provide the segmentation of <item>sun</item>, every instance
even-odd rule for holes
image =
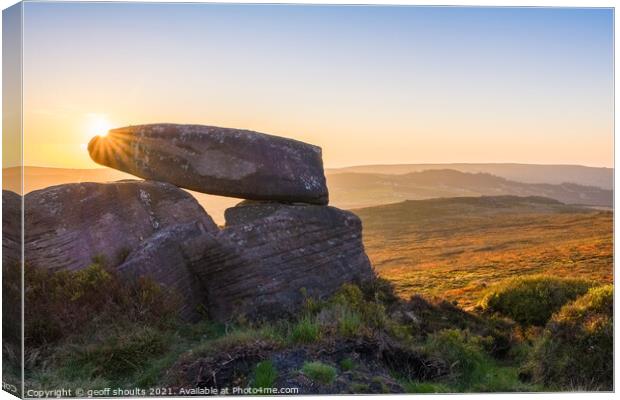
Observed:
[[[104,137],[107,135],[109,130],[112,129],[112,126],[108,119],[103,115],[89,115],[88,129],[87,127],[89,138],[91,138],[95,136]]]

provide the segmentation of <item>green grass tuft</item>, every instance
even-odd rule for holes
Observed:
[[[315,320],[315,319],[309,316],[304,316],[293,326],[290,335],[290,340],[292,343],[303,344],[308,344],[313,343],[319,340],[320,336],[320,328],[319,324]]]
[[[450,389],[446,385],[438,383],[425,382],[415,381],[409,381],[403,383],[404,388],[407,393],[449,393]]]
[[[347,357],[347,358],[342,359],[339,364],[341,369],[344,371],[350,371],[354,369],[355,368],[355,364],[353,360],[352,359]]]
[[[345,310],[340,317],[338,321],[338,333],[345,337],[353,337],[359,334],[362,324],[362,319],[358,313],[353,311]]]
[[[254,370],[254,377],[252,386],[255,388],[270,388],[274,387],[275,382],[278,376],[277,370],[273,364],[270,360],[266,360],[261,362],[257,364]]]
[[[337,373],[335,368],[326,364],[319,362],[305,362],[302,368],[302,372],[314,381],[322,384],[327,385],[331,384],[335,380]]]
[[[74,354],[69,357],[73,368],[89,371],[94,375],[109,379],[116,379],[133,373],[139,370],[148,363],[150,357],[163,353],[167,348],[169,341],[160,331],[146,327],[139,329],[135,329],[131,331],[120,331],[115,335],[106,336],[102,341],[97,341],[76,349]]]

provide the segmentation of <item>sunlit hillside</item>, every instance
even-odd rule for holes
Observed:
[[[552,200],[541,198],[521,198],[507,197],[456,198],[413,201],[356,210],[364,225],[364,240],[369,257],[380,275],[394,282],[400,295],[406,297],[415,293],[438,296],[457,301],[465,307],[473,307],[489,285],[506,278],[542,273],[571,277],[583,277],[602,282],[611,282],[613,271],[613,213],[564,205]]]
[[[444,197],[454,197],[490,195],[538,196],[554,199],[564,203],[608,207],[613,207],[613,191],[597,187],[570,183],[553,184],[543,183],[526,183],[510,180],[487,173],[467,173],[449,169],[431,169],[423,171],[400,174],[353,173],[333,173],[327,175],[331,202],[339,207],[351,209],[400,202],[404,200],[417,200]]]

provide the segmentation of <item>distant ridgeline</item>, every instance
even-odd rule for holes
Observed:
[[[428,170],[442,170],[449,169],[467,173],[486,173],[514,181],[526,183],[547,183],[551,184],[572,183],[587,186],[594,186],[606,189],[613,189],[613,168],[595,167],[589,167],[578,165],[554,165],[503,163],[484,163],[480,164],[468,163],[447,163],[445,164],[405,164],[383,165],[367,165],[327,169],[325,173],[330,174],[348,172],[384,174],[403,174]]]
[[[330,203],[340,208],[349,209],[427,198],[493,195],[538,196],[548,197],[569,204],[576,204],[611,208],[613,200],[613,169],[576,166],[504,164],[411,164],[407,165],[364,166],[326,170],[327,184],[330,194]],[[78,182],[108,182],[123,179],[135,179],[135,176],[115,169],[76,169],[24,167],[24,188],[26,193],[54,185]],[[219,225],[225,224],[224,213],[226,209],[234,206],[238,201],[234,198],[215,196],[195,191],[189,191]],[[10,184],[18,181],[19,168],[3,169],[5,189],[19,191]]]
[[[613,191],[599,187],[570,183],[553,184],[547,183],[525,183],[513,181],[486,173],[469,173],[448,169],[432,169],[419,172],[413,172],[402,174],[387,174],[352,172],[340,172],[327,174],[332,201],[342,207],[348,209],[412,200],[445,197],[504,195],[548,197],[564,203],[604,207],[613,207]]]

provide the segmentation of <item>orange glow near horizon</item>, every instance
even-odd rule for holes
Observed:
[[[325,168],[375,164],[473,163],[571,164],[599,167],[614,167],[613,14],[611,10],[577,9],[374,7],[239,6],[138,4],[46,4],[35,2],[25,4],[23,62],[23,164],[33,166],[68,168],[101,168],[88,157],[87,144],[93,136],[104,135],[111,128],[154,123],[200,124],[251,130],[290,138],[321,146]]]

